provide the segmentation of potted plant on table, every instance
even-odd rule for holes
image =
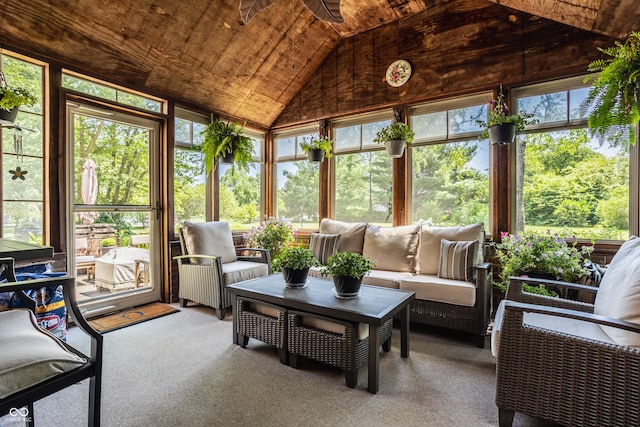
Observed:
[[[320,138],[314,136],[310,139],[305,139],[300,145],[302,149],[308,156],[311,162],[322,162],[326,156],[326,158],[331,158],[332,154],[332,147],[333,141],[326,136],[318,137]]]
[[[32,106],[37,102],[37,98],[27,89],[22,87],[12,86],[7,84],[3,74],[0,71],[0,120],[13,123],[17,116],[20,105]]]
[[[324,276],[331,276],[335,286],[335,293],[337,298],[353,298],[358,295],[364,274],[369,274],[376,264],[370,258],[353,252],[338,252],[328,258],[326,266],[322,268],[321,273]]]
[[[479,137],[480,140],[489,139],[492,144],[501,145],[513,143],[516,133],[524,130],[526,126],[539,122],[534,117],[534,113],[519,112],[511,115],[504,98],[504,94],[500,92],[497,98],[490,101],[490,107],[486,121],[478,119],[474,119],[478,125],[484,128]]]
[[[501,243],[496,245],[496,255],[500,263],[501,268],[500,281],[493,284],[500,290],[506,293],[510,276],[524,276],[576,283],[588,273],[584,263],[595,248],[586,244],[579,249],[576,241],[569,243],[566,238],[548,231],[545,235],[530,232],[511,234],[501,233]],[[532,286],[526,284],[522,287],[526,292],[535,293],[551,296],[558,296],[555,291],[543,285]]]
[[[586,77],[585,82],[593,80],[592,86],[585,100],[581,103],[580,110],[582,114],[589,112],[588,119],[588,124],[593,133],[602,139],[606,137],[615,144],[623,142],[626,137],[631,145],[635,144],[636,136],[635,129],[640,119],[638,110],[640,102],[640,82],[638,78],[640,74],[640,32],[631,32],[624,42],[616,41],[613,47],[597,49],[609,57],[596,60],[589,64],[588,71],[600,71],[600,75]]]
[[[208,176],[213,168],[214,170],[219,159],[226,163],[234,163],[242,167],[246,167],[252,160],[253,146],[251,139],[243,134],[244,128],[236,123],[212,118],[210,123],[202,132],[203,142],[199,149],[204,155],[205,165]]]
[[[278,256],[272,263],[273,270],[277,272],[282,271],[284,280],[287,287],[294,288],[300,288],[305,286],[308,273],[310,267],[320,265],[310,249],[299,247],[287,247],[282,250]]]
[[[388,155],[394,158],[401,157],[404,152],[405,145],[410,144],[413,140],[415,134],[406,123],[398,122],[390,125],[378,131],[373,141],[379,144],[385,144]]]

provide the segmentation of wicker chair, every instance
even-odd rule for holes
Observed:
[[[304,312],[288,311],[288,336],[289,364],[297,369],[299,356],[307,357],[343,369],[345,374],[346,385],[351,388],[357,387],[358,371],[360,367],[368,357],[368,336],[359,338],[359,323],[338,320]],[[390,351],[393,323],[393,318],[380,327],[380,341],[385,352]]]
[[[189,300],[215,308],[218,319],[224,319],[226,309],[232,306],[232,295],[226,291],[226,286],[238,282],[264,276],[270,274],[270,255],[268,250],[253,248],[235,248],[230,228],[228,222],[220,222],[194,223],[185,221],[178,231],[183,255],[174,257],[178,262],[179,286],[178,296],[182,307],[186,307]],[[251,252],[258,255],[245,255]]]
[[[0,312],[0,391],[0,417],[9,414],[13,415],[7,422],[23,420],[30,426],[34,426],[33,406],[34,402],[89,378],[88,395],[88,411],[87,426],[100,426],[103,337],[88,324],[77,305],[75,290],[75,279],[69,276],[44,279],[38,279],[16,282],[13,267],[13,259],[0,258],[0,272],[4,272],[10,282],[0,284],[0,292],[18,291],[53,286],[62,286],[66,306],[75,323],[90,339],[90,352],[85,354],[39,327],[34,316],[29,310],[19,309]]]
[[[522,278],[511,278],[506,300],[502,302],[497,314],[492,337],[492,347],[497,359],[496,405],[499,409],[500,426],[511,426],[515,411],[563,424],[574,426],[623,426],[640,425],[640,330],[637,300],[624,291],[637,292],[640,281],[640,239],[632,239],[630,248],[623,245],[612,261],[599,288],[540,279]],[[522,291],[524,281],[531,285],[546,283],[569,290],[597,293],[594,304],[530,294]],[[622,321],[603,314],[607,309],[621,314]],[[632,312],[624,310],[625,301],[629,301]],[[626,252],[624,260],[619,254]],[[622,298],[613,303],[612,298]]]
[[[247,345],[250,337],[274,346],[278,349],[281,363],[288,364],[289,362],[287,346],[287,314],[286,309],[278,306],[260,301],[256,301],[245,297],[237,297],[235,309],[237,342],[243,349]]]

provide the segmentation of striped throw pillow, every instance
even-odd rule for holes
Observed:
[[[310,248],[316,258],[322,265],[326,265],[328,257],[336,253],[340,239],[340,234],[330,234],[312,233],[310,240]]]
[[[479,245],[478,240],[468,241],[451,241],[441,238],[440,255],[438,273],[438,277],[443,278],[457,280],[462,280],[471,282],[475,281],[475,262]]]

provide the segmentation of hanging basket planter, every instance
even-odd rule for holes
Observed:
[[[386,151],[390,157],[395,158],[401,157],[403,155],[406,142],[403,140],[390,140],[385,142]]]
[[[3,109],[0,109],[0,120],[4,122],[14,123],[16,119],[19,109],[18,107],[14,107],[8,111]]]
[[[229,153],[221,157],[221,163],[226,164],[233,164],[234,162],[234,153],[232,149]]]
[[[320,149],[309,149],[308,153],[308,157],[310,162],[315,162],[322,163],[325,157],[325,153],[324,150]]]
[[[513,123],[505,123],[493,125],[488,128],[490,141],[492,144],[501,145],[510,144],[514,141],[516,132],[516,125]]]

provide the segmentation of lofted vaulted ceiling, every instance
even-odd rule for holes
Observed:
[[[0,47],[34,55],[60,64],[64,67],[115,83],[243,120],[256,126],[268,128],[332,50],[336,48],[340,40],[416,14],[428,14],[436,8],[446,7],[450,0],[340,0],[344,24],[332,24],[318,20],[305,8],[300,0],[276,0],[245,25],[240,18],[238,0],[111,0],[107,2],[92,0],[33,0],[21,2],[0,0]],[[634,0],[461,0],[468,4],[468,14],[490,6],[506,7],[621,40],[630,31],[640,29],[640,12]]]

